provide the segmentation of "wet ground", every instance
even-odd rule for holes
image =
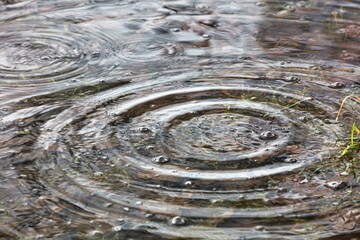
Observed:
[[[359,126],[360,103],[354,98],[360,95],[360,3],[356,0],[263,1],[187,0],[150,1],[140,0],[42,0],[36,1],[2,0],[0,7],[0,239],[347,239],[360,237],[360,203],[358,169],[360,158],[356,150],[340,158],[342,150],[349,144],[351,127],[354,122]],[[342,100],[349,95],[355,96],[346,101],[339,120],[335,121]]]

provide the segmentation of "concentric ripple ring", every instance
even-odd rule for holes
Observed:
[[[0,31],[2,36],[2,40],[0,46],[1,52],[0,56],[2,64],[0,67],[0,84],[12,84],[13,86],[27,84],[53,84],[60,80],[70,80],[80,76],[86,74],[91,66],[100,65],[115,52],[119,45],[110,36],[97,34],[86,30],[80,27],[76,27],[64,24],[62,25],[39,20],[30,22],[20,21],[11,25],[4,23],[0,26]],[[58,32],[62,32],[61,36]]]

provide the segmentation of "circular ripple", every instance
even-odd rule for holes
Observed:
[[[87,74],[89,69],[93,66],[104,64],[105,59],[110,57],[115,51],[116,45],[110,37],[105,35],[99,35],[81,28],[68,25],[55,24],[47,22],[37,21],[31,21],[29,22],[18,22],[10,25],[3,23],[0,28],[1,36],[0,51],[0,77],[3,83],[18,85],[25,83],[53,83],[60,80],[69,79],[82,75]],[[104,67],[99,69],[108,69]]]
[[[309,113],[325,114],[325,110],[319,108],[309,98],[261,89],[230,87],[210,87],[188,88],[153,94],[124,104],[109,113],[128,123],[110,130],[121,146],[127,146],[126,151],[133,154],[124,154],[124,159],[143,171],[164,176],[188,179],[211,180],[238,180],[254,178],[290,171],[312,162],[319,157],[313,144],[316,138],[323,138],[309,131],[315,131],[299,121],[294,120],[294,116],[305,110]],[[159,167],[156,157],[163,157],[169,160]],[[297,110],[287,107],[296,102]],[[307,136],[299,138],[300,131]],[[255,100],[242,100],[249,97]],[[132,133],[124,138],[126,132]],[[322,144],[319,149],[323,148]]]
[[[278,119],[273,115],[267,117],[268,112],[263,110],[263,106],[239,100],[231,101],[224,100],[219,103],[219,101],[202,101],[198,103],[186,104],[179,109],[179,106],[165,111],[177,114],[170,119],[164,119],[167,123],[164,130],[160,134],[161,142],[164,147],[165,152],[175,151],[170,158],[187,159],[196,159],[203,161],[225,162],[225,163],[232,162],[241,164],[244,161],[254,159],[257,161],[268,158],[271,152],[275,151],[275,146],[278,147],[288,142],[288,135],[289,131],[286,123],[290,123],[289,119]],[[164,111],[153,115],[151,119],[156,119],[158,115],[165,115]],[[271,126],[275,120],[278,124],[277,126]],[[275,113],[280,114],[273,109],[267,109]],[[158,120],[165,121],[159,117]]]
[[[143,18],[144,16],[151,17],[159,16],[162,11],[161,10],[161,5],[158,3],[148,1],[150,2],[143,1],[145,2],[143,2],[135,3],[132,7],[133,10],[135,14],[140,16]]]
[[[157,61],[164,62],[163,60],[175,55],[181,54],[182,50],[182,47],[173,43],[169,42],[168,40],[159,38],[147,40],[140,40],[136,41],[136,40],[125,43],[120,52],[119,57],[124,60],[128,61],[132,63],[140,62],[150,62],[155,65]],[[147,36],[146,38],[151,38],[151,36]]]
[[[79,141],[86,141],[90,136],[95,148],[106,149],[111,156],[118,158],[118,164],[127,164],[136,168],[139,174],[149,174],[162,176],[167,179],[172,178],[207,180],[242,180],[262,177],[292,171],[303,166],[314,162],[327,152],[323,150],[327,140],[326,132],[320,132],[324,125],[324,119],[329,114],[326,106],[308,97],[252,87],[215,86],[213,87],[198,87],[184,88],[156,93],[140,98],[125,102],[107,111],[106,116],[112,116],[93,122],[90,117],[88,126],[86,122],[82,123],[78,133]],[[65,121],[61,124],[55,119],[47,123],[46,128],[62,132],[63,125],[78,124],[76,118]],[[79,111],[76,107],[62,113],[59,118],[73,115],[72,111]],[[70,138],[65,142],[71,142],[75,140]],[[46,136],[44,143],[50,140]]]
[[[147,232],[162,235],[202,238],[204,231],[222,236],[226,232],[230,239],[254,232],[254,236],[262,237],[265,229],[266,236],[310,236],[327,232],[334,225],[323,219],[321,206],[326,206],[335,199],[307,195],[300,192],[292,192],[277,186],[272,186],[269,182],[311,165],[331,153],[328,147],[334,141],[329,128],[337,132],[343,132],[338,124],[331,124],[325,119],[334,117],[336,112],[329,101],[323,97],[316,99],[303,95],[304,84],[296,83],[284,85],[284,81],[271,80],[253,81],[230,78],[221,80],[222,84],[210,84],[211,79],[183,79],[177,76],[177,87],[165,84],[175,80],[168,76],[157,81],[133,83],[96,94],[65,109],[61,109],[43,124],[39,131],[32,133],[36,138],[33,148],[39,150],[34,156],[22,155],[18,161],[35,160],[38,175],[45,187],[85,211],[96,215],[97,219],[104,219],[120,231],[133,231],[145,228]],[[298,229],[304,229],[309,222],[318,225],[317,229],[304,234],[293,229],[295,222]],[[322,85],[311,85],[317,92]],[[326,87],[326,91],[334,90]]]

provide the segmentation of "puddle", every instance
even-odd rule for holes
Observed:
[[[360,221],[359,178],[354,173],[359,169],[359,152],[340,158],[342,151],[350,142],[351,127],[354,122],[359,126],[360,69],[360,34],[359,3],[355,1],[213,1],[209,0],[151,1],[19,1],[0,1],[0,160],[1,193],[0,198],[0,237],[6,239],[280,239],[341,239],[358,236]],[[338,121],[335,120],[343,98],[354,95],[346,101]]]

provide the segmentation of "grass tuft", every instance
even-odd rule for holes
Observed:
[[[343,99],[343,100],[341,105],[339,109],[336,117],[336,120],[337,122],[339,118],[342,110],[344,106],[346,101],[348,100],[346,99],[352,98],[357,100],[360,101],[360,97],[354,96],[355,95],[350,95],[348,96]]]

